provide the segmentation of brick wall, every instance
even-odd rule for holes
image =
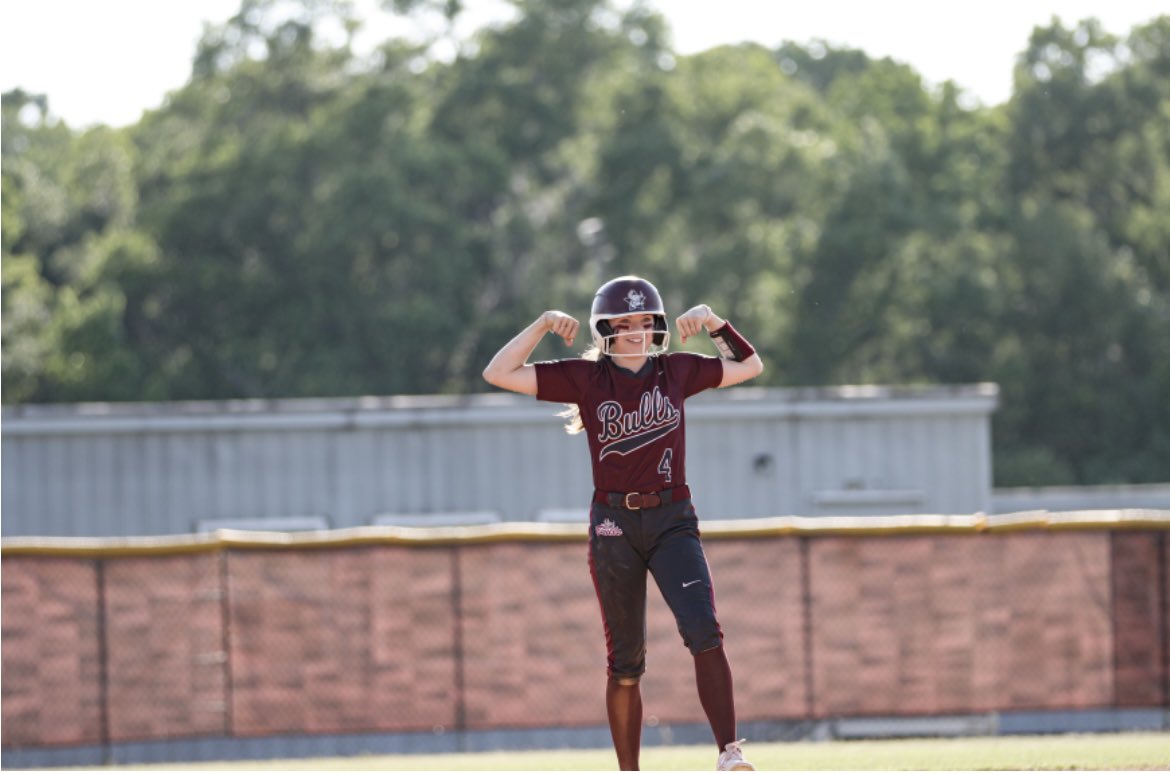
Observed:
[[[1168,606],[1170,602],[1170,574],[1167,570],[1167,534],[1135,533],[1114,533],[1111,543],[1113,571],[1112,579],[1113,617],[1118,658],[1115,668],[1116,705],[1129,707],[1170,706],[1170,677],[1167,673],[1168,634]]]
[[[102,562],[104,607],[101,616],[104,627],[108,731],[111,742],[199,735],[222,735],[228,732],[225,713],[226,679],[219,556],[212,554],[124,559]]]
[[[1114,643],[1109,594],[1109,540],[1104,533],[1019,533],[1003,535],[893,537],[867,540],[839,538],[814,541],[811,551],[815,714],[822,717],[876,714],[937,714],[1019,709],[1101,707],[1112,705]]]
[[[65,745],[99,741],[102,737],[104,724],[99,626],[98,572],[95,561],[57,558],[26,557],[2,560],[2,677],[2,744]]]
[[[198,737],[604,725],[604,641],[582,541],[240,550],[149,557],[55,558],[11,554],[3,559],[3,745],[25,747]],[[1167,706],[1167,532],[1034,531],[991,534],[723,537],[706,541],[742,719],[982,712],[992,710]],[[644,703],[648,721],[663,723],[702,722],[691,660],[657,591],[651,582]]]

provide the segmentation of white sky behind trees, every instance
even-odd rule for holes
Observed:
[[[910,65],[932,85],[952,79],[983,105],[999,104],[1010,96],[1015,57],[1025,49],[1032,27],[1047,24],[1055,15],[1068,25],[1093,15],[1110,32],[1123,37],[1133,27],[1170,11],[1163,0],[986,0],[980,3],[922,0],[649,0],[649,4],[667,17],[677,53],[690,54],[721,44],[752,40],[773,48],[785,39],[804,44],[815,39],[859,49],[876,58],[887,56]],[[194,50],[205,22],[222,23],[239,9],[237,0],[0,0],[0,91],[18,88],[48,95],[50,112],[76,129],[97,123],[118,126],[136,123],[143,111],[161,106],[166,94],[187,82]],[[499,17],[506,4],[498,0],[466,0],[468,25],[475,26]],[[388,29],[374,27],[368,36],[384,38]],[[372,0],[357,0],[358,7],[371,6]]]

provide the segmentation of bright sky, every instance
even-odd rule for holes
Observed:
[[[803,44],[816,38],[861,49],[875,57],[889,56],[912,66],[932,84],[952,79],[985,104],[999,104],[1010,95],[1014,58],[1025,48],[1031,29],[1056,17],[1069,24],[1092,15],[1101,20],[1107,30],[1118,35],[1169,11],[1164,0],[986,0],[977,3],[925,0],[649,0],[669,20],[677,53],[689,54],[721,44],[753,40],[772,47],[787,39]],[[204,22],[222,23],[238,9],[240,0],[0,0],[0,91],[18,87],[48,95],[51,112],[76,128],[98,123],[120,126],[136,122],[143,111],[160,106],[166,93],[181,86],[188,78],[191,60]],[[466,0],[470,15],[482,19],[500,7],[500,0]]]

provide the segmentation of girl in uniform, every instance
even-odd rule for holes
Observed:
[[[571,346],[579,333],[579,321],[560,311],[548,310],[505,345],[484,369],[484,379],[496,387],[568,405],[569,432],[587,432],[595,490],[590,511],[589,563],[603,618],[608,653],[607,714],[620,769],[635,770],[639,767],[643,703],[638,682],[646,668],[646,577],[652,575],[674,616],[682,639],[693,655],[698,693],[718,746],[717,770],[755,770],[743,755],[737,738],[732,678],[715,609],[713,587],[686,478],[684,399],[709,388],[733,386],[761,374],[764,365],[752,347],[733,327],[702,303],[679,315],[675,323],[682,343],[706,329],[721,357],[667,351],[670,333],[658,289],[642,277],[624,276],[605,283],[595,294],[588,325],[593,345],[582,357],[528,364],[528,358],[546,333],[553,332]]]

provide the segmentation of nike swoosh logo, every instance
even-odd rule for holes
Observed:
[[[682,585],[683,588],[686,588],[696,583],[700,583],[701,579],[697,580],[693,580],[688,582],[683,582]]]

